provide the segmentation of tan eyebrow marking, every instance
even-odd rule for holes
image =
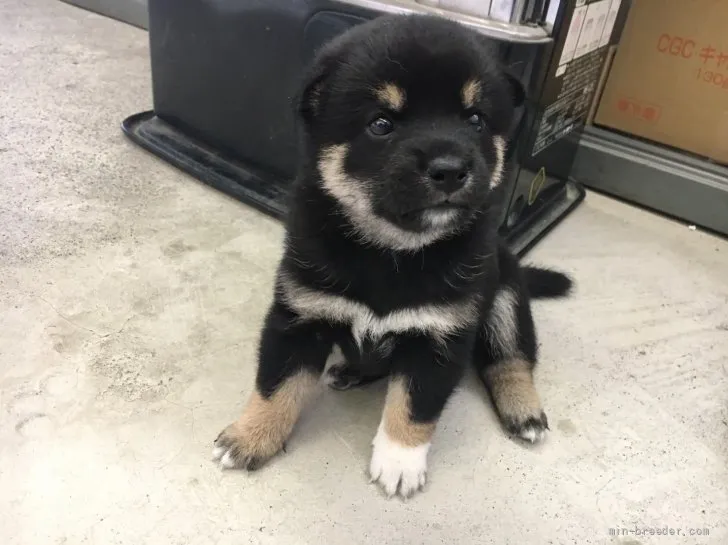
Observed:
[[[469,79],[464,85],[461,91],[461,97],[464,108],[472,108],[480,97],[482,90],[481,82],[475,79]]]
[[[388,108],[396,112],[401,111],[404,107],[406,100],[406,94],[404,90],[393,83],[386,83],[374,89],[374,94],[378,100],[384,104]]]

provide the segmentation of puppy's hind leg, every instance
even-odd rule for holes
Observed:
[[[548,428],[548,422],[537,391],[534,385],[532,372],[536,362],[536,336],[527,295],[521,282],[515,277],[511,285],[505,284],[500,286],[491,309],[480,328],[474,354],[474,361],[479,375],[487,387],[503,426],[510,433],[532,443],[539,441],[544,437]]]
[[[357,346],[352,339],[348,339],[340,345],[335,345],[327,366],[324,377],[324,382],[330,387],[337,390],[343,390],[366,385],[386,377],[389,373],[390,356],[395,342],[393,337],[389,336],[375,343],[366,338],[361,347]]]

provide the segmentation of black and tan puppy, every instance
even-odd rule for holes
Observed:
[[[508,135],[516,105],[523,101],[523,88],[500,69],[478,35],[447,20],[417,17],[385,17],[356,27],[327,46],[318,56],[300,97],[299,114],[303,129],[302,160],[292,196],[284,256],[277,274],[275,296],[262,333],[256,387],[240,419],[226,428],[215,442],[215,455],[224,466],[254,469],[282,449],[308,396],[316,389],[330,354],[337,358],[326,372],[332,385],[343,388],[386,375],[390,381],[381,423],[374,437],[370,473],[389,495],[409,496],[425,483],[427,454],[438,417],[469,362],[473,362],[487,386],[506,430],[529,441],[538,441],[549,427],[531,377],[537,349],[528,296],[556,296],[568,291],[569,279],[557,273],[522,267],[497,239],[497,222]]]

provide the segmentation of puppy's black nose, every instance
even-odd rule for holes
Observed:
[[[467,164],[465,160],[456,156],[450,155],[435,157],[429,163],[427,169],[427,174],[431,182],[435,188],[446,193],[452,193],[463,187],[466,182],[469,173]]]

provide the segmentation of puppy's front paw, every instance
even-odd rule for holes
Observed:
[[[389,498],[397,494],[404,498],[408,498],[421,489],[426,482],[427,456],[430,444],[428,443],[412,447],[401,445],[389,438],[381,426],[373,442],[373,452],[369,469],[372,482],[376,482],[384,491]]]
[[[239,424],[235,423],[230,425],[222,431],[214,442],[213,459],[220,462],[221,467],[225,469],[240,469],[253,470],[257,469],[284,446],[264,440],[245,433],[240,428]]]
[[[548,428],[548,421],[544,411],[534,412],[531,414],[526,413],[516,414],[501,414],[501,421],[508,432],[517,437],[531,443],[536,443],[541,441],[545,438]]]

